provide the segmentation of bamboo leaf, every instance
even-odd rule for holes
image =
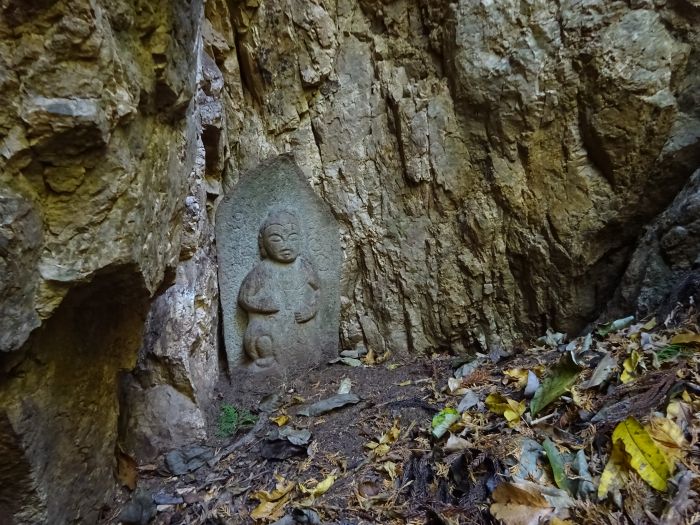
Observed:
[[[550,439],[546,439],[542,445],[551,466],[555,482],[560,489],[566,490],[569,494],[573,494],[573,487],[571,482],[567,476],[565,471],[564,460],[555,445]]]
[[[572,360],[568,352],[546,378],[542,382],[540,386],[535,393],[530,403],[530,410],[533,417],[541,410],[557,399],[571,387],[575,382],[580,370]]]

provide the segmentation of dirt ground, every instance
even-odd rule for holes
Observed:
[[[459,368],[467,359],[442,354],[410,360],[389,356],[368,359],[357,368],[340,363],[320,366],[291,378],[253,382],[222,383],[211,415],[211,435],[220,434],[220,406],[227,404],[254,412],[258,422],[227,437],[216,436],[206,445],[212,457],[201,467],[175,477],[163,462],[138,467],[138,488],[132,494],[132,508],[140,495],[147,510],[131,523],[182,524],[322,523],[327,524],[450,524],[699,523],[697,492],[700,488],[698,437],[700,430],[699,331],[694,311],[661,325],[645,322],[569,341],[550,333],[543,340],[499,355],[472,357],[472,367]],[[618,439],[622,425],[637,425],[652,437],[653,451],[666,458],[667,470],[653,478],[635,463],[635,450],[614,451],[627,442]],[[359,401],[310,418],[299,413],[314,403],[335,395],[349,381]],[[281,430],[310,431],[309,441],[297,446],[275,437]],[[126,506],[117,502],[105,512],[105,523],[120,523]],[[440,436],[434,418],[448,410],[457,415]],[[549,397],[546,407],[535,407],[528,390],[531,379],[539,385],[533,397]],[[295,455],[281,459],[270,458],[270,450],[292,451]],[[565,389],[559,384],[567,373],[572,375]],[[670,433],[658,438],[658,423]],[[277,403],[271,403],[270,394],[277,394]]]

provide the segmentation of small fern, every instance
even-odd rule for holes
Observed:
[[[218,423],[218,433],[220,437],[231,437],[241,428],[253,426],[259,418],[247,410],[241,410],[230,404],[225,403],[221,405]]]

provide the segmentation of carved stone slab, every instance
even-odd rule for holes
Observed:
[[[216,214],[216,234],[219,282],[226,352],[230,368],[244,367],[253,372],[269,370],[282,371],[316,364],[325,358],[337,355],[340,305],[340,277],[341,251],[338,225],[327,206],[314,192],[290,155],[283,155],[267,161],[241,176],[238,183],[219,205]]]

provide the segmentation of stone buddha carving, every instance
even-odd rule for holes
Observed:
[[[239,289],[238,304],[248,313],[248,322],[243,338],[244,351],[252,362],[252,368],[260,370],[282,365],[297,364],[318,348],[318,329],[315,322],[319,300],[319,278],[311,263],[301,256],[302,234],[299,220],[291,211],[271,211],[260,227],[258,238],[261,259],[245,277]]]

